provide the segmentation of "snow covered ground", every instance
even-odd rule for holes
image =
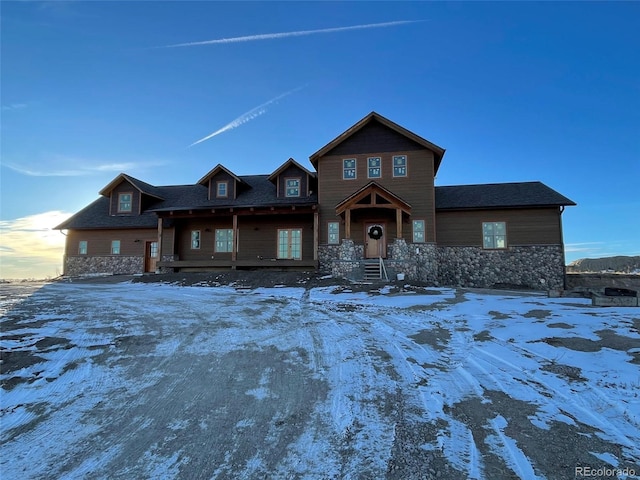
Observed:
[[[363,294],[333,287],[248,289],[193,287],[130,283],[49,284],[14,301],[3,301],[0,423],[0,470],[3,479],[150,478],[227,479],[247,478],[362,479],[395,478],[555,479],[580,478],[575,467],[602,474],[591,478],[633,478],[640,473],[640,308],[596,309],[585,299],[550,299],[539,295],[426,289],[393,292],[388,288]]]

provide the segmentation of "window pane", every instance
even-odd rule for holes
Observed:
[[[87,255],[87,241],[80,241],[79,244],[79,254],[85,255],[86,253]]]
[[[494,237],[485,235],[484,238],[483,243],[483,247],[486,248],[495,248],[494,239]]]
[[[494,223],[494,233],[497,235],[505,235],[506,233],[506,224],[503,222],[498,222]]]
[[[200,231],[192,231],[191,234],[191,248],[194,249],[199,249],[200,247]]]
[[[506,237],[503,235],[497,235],[494,237],[495,241],[495,248],[506,248]]]
[[[486,235],[493,235],[494,231],[494,225],[495,224],[486,222],[484,223],[483,224],[483,234]]]
[[[120,254],[120,241],[118,240],[113,240],[111,244],[111,254],[115,254],[114,255]]]

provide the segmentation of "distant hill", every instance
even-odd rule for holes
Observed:
[[[588,258],[576,260],[567,265],[567,273],[594,272],[640,273],[640,256],[613,256],[615,257],[595,258]]]

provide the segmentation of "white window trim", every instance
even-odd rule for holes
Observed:
[[[367,160],[367,178],[374,179],[381,179],[382,177],[382,158],[380,157],[368,157]],[[371,167],[370,164],[370,160],[374,160],[375,159],[379,160],[379,166],[377,167]],[[373,168],[378,168],[380,172],[378,176],[371,176],[371,169]]]
[[[233,228],[221,228],[219,229],[215,229],[214,236],[214,253],[233,253]],[[226,240],[228,246],[230,242],[229,250],[218,250],[218,232],[220,231],[230,232],[231,236],[230,240],[228,237]]]
[[[394,155],[392,158],[392,176],[395,178],[403,178],[408,177],[408,156],[406,155]],[[398,158],[402,158],[400,157],[404,158],[404,162],[405,174],[403,175],[396,175],[396,170],[395,159]]]
[[[132,213],[133,209],[133,192],[119,192],[118,195],[117,212],[120,213]],[[122,209],[121,206],[123,202],[122,203],[121,197],[124,195],[129,195],[130,199],[128,203],[129,203],[129,209]]]
[[[482,224],[482,248],[488,250],[506,250],[508,247],[507,221],[483,221]],[[495,246],[493,247],[485,245],[485,237],[484,230],[485,224],[504,224],[504,235],[500,235],[504,237],[504,247],[499,247]],[[494,239],[494,245],[495,243],[495,237],[498,236],[494,233],[492,236]]]
[[[357,158],[344,158],[346,159],[342,159],[342,168],[343,172],[342,177],[343,180],[353,180],[357,179]],[[353,160],[354,162],[354,167],[352,168],[346,168],[344,162],[349,160]],[[352,177],[346,177],[345,174],[346,170],[353,170],[354,172],[354,176]]]
[[[201,246],[201,241],[202,239],[200,230],[192,230],[191,233],[190,240],[190,244],[191,250],[200,250]],[[197,241],[198,245],[194,247],[194,234],[197,233]]]
[[[290,198],[299,198],[301,195],[301,178],[299,177],[285,177],[284,179],[285,193],[285,197]],[[297,188],[298,194],[296,195],[289,195],[288,189],[287,182],[293,180],[297,181]],[[293,188],[295,187],[290,187]]]
[[[229,196],[229,182],[227,181],[216,181],[216,197],[219,198],[228,198]],[[225,194],[220,194],[220,186],[224,185]]]
[[[340,241],[339,235],[340,227],[340,223],[335,221],[329,221],[331,222],[327,222],[327,244],[332,245],[339,245]],[[330,227],[332,224],[336,224],[338,228],[337,231],[337,237],[335,242],[331,242],[331,231]]]

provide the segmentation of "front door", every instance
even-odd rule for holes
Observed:
[[[158,241],[147,241],[145,245],[145,272],[156,272],[156,264],[158,257]]]
[[[380,223],[367,223],[365,226],[365,258],[373,258],[386,257],[385,225]]]

